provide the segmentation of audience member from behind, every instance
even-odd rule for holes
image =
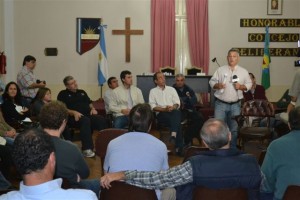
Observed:
[[[129,113],[133,106],[137,105],[139,103],[144,103],[144,99],[142,93],[140,89],[132,85],[133,83],[131,71],[125,70],[120,73],[120,78],[123,84],[116,88],[112,91],[111,101],[109,103],[109,109],[113,114],[115,119],[114,120],[114,127],[117,128],[126,128],[128,125],[129,121],[128,117]]]
[[[9,82],[6,86],[3,96],[3,103],[1,106],[2,111],[4,119],[9,124],[13,124],[24,119],[29,116],[29,108],[25,107],[23,102],[19,87],[18,86],[15,82]]]
[[[30,129],[18,135],[15,141],[12,154],[15,165],[20,174],[23,176],[23,180],[20,184],[20,191],[15,191],[5,194],[0,197],[1,200],[12,200],[23,199],[30,200],[41,199],[45,200],[62,199],[75,199],[79,200],[86,199],[98,200],[96,196],[93,192],[86,190],[73,189],[65,190],[61,188],[62,179],[57,179],[53,180],[53,176],[55,171],[55,166],[56,162],[55,159],[54,146],[50,136],[43,131],[38,129]]]
[[[34,116],[38,116],[43,105],[51,102],[51,90],[49,88],[45,87],[39,89],[32,106],[32,115]]]
[[[106,112],[106,113],[110,113],[109,108],[109,103],[111,102],[112,94],[112,90],[113,90],[119,86],[118,83],[118,81],[116,77],[110,77],[107,82],[109,87],[106,91],[104,95],[105,108]]]
[[[245,154],[234,148],[230,148],[231,134],[227,126],[223,121],[215,119],[209,119],[204,124],[201,131],[201,137],[206,147],[210,148],[210,151],[204,151],[200,154],[192,157],[186,162],[181,165],[170,168],[169,170],[157,172],[149,172],[129,171],[113,173],[108,173],[101,178],[101,185],[106,188],[109,188],[112,181],[119,180],[125,180],[127,183],[141,187],[151,189],[162,189],[168,187],[182,186],[177,188],[177,193],[176,198],[179,200],[187,200],[192,199],[194,187],[199,186],[206,187],[212,189],[239,188],[243,188],[248,189],[249,199],[252,200],[257,199],[258,192],[261,181],[261,172],[255,157],[253,155]]]
[[[100,188],[100,184],[98,179],[86,179],[89,175],[90,171],[86,162],[85,161],[83,156],[76,145],[68,141],[66,141],[60,138],[62,132],[65,128],[68,118],[68,112],[66,106],[61,102],[57,101],[53,101],[43,106],[40,113],[40,123],[45,132],[50,135],[55,147],[56,161],[56,166],[55,177],[65,178],[70,182],[71,187],[76,188],[78,187],[93,190],[98,196]]]
[[[154,171],[166,170],[169,168],[168,163],[167,149],[165,144],[150,134],[149,133],[153,119],[153,115],[151,108],[149,104],[138,104],[132,108],[129,115],[129,132],[122,135],[111,141],[108,146],[107,151],[105,158],[104,165],[104,169],[105,173],[110,172],[116,172],[124,170]],[[156,191],[158,199],[175,199],[175,189],[167,189],[162,191],[162,194],[159,189]]]
[[[102,116],[98,115],[97,110],[93,106],[92,101],[84,90],[78,89],[78,85],[75,79],[71,76],[66,76],[63,80],[66,89],[59,92],[58,97],[57,95],[57,100],[61,101],[67,105],[69,115],[68,124],[69,127],[75,127],[80,129],[80,136],[82,144],[82,150],[85,157],[94,157],[95,153],[93,152],[94,146],[92,138],[92,130],[103,130],[106,126],[106,120]]]
[[[27,103],[26,106],[29,106],[36,95],[38,91],[38,88],[42,88],[46,86],[46,82],[44,81],[37,80],[33,72],[35,68],[36,64],[36,58],[30,55],[28,55],[24,57],[22,70],[20,70],[17,76],[17,82],[20,88],[22,96],[24,97]]]
[[[265,94],[265,88],[263,86],[256,83],[256,79],[253,73],[249,73],[250,79],[251,77],[252,85],[252,86],[250,90],[246,91],[243,92],[245,102],[250,100],[259,99],[264,100],[268,100]]]
[[[288,124],[291,130],[290,133],[283,136],[273,141],[269,146],[263,163],[261,168],[264,175],[264,179],[261,188],[263,193],[273,193],[273,198],[269,199],[282,199],[284,194],[286,190],[289,185],[300,185],[300,155],[299,157],[300,147],[299,143],[300,141],[300,107],[297,107],[289,112],[289,120]]]

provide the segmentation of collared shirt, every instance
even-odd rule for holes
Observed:
[[[178,104],[179,107],[178,108],[180,107],[180,100],[178,95],[176,91],[173,87],[167,86],[163,87],[165,88],[163,89],[158,86],[150,90],[149,99],[149,103],[152,109],[156,107],[159,107],[164,108],[168,106],[173,106],[174,104]]]
[[[109,109],[113,114],[116,117],[124,115],[121,112],[122,109],[130,109],[128,106],[129,93],[129,89],[125,88],[125,87],[123,84],[116,88],[112,91],[111,100],[109,103]],[[142,93],[140,89],[132,85],[130,87],[130,92],[132,100],[132,106],[134,106],[140,103],[144,103],[144,99]]]
[[[133,185],[149,189],[162,189],[170,187],[173,187],[193,182],[193,178],[192,167],[190,161],[187,161],[181,165],[173,167],[166,171],[162,171],[158,173],[156,172],[149,172],[129,171],[125,171],[126,182]]]
[[[65,190],[61,188],[62,180],[63,179],[56,179],[38,185],[32,186],[28,186],[24,185],[23,180],[20,184],[20,191],[13,191],[3,195],[0,198],[2,200],[34,200],[38,199],[49,200],[54,200],[52,199],[61,200],[71,199],[78,200],[97,200],[95,193],[89,190],[79,189],[71,189]]]
[[[242,85],[246,85],[247,91],[252,88],[252,82],[250,78],[249,74],[247,70],[239,66],[239,65],[235,66],[233,72],[230,67],[230,66],[226,65],[225,66],[219,67],[216,71],[212,77],[209,82],[209,83],[212,89],[216,83],[225,83],[226,85],[224,89],[225,90],[215,90],[214,96],[219,99],[221,100],[229,103],[238,101],[239,99],[243,99],[243,91],[241,90],[236,90],[232,81],[232,77],[235,75],[239,78],[238,83]]]
[[[33,71],[29,69],[25,66],[24,65],[19,73],[18,72],[17,79],[17,83],[20,88],[22,95],[22,96],[27,97],[34,98],[36,95],[38,91],[38,88],[30,88],[28,87],[34,83],[36,83],[36,79],[34,73],[33,75]]]
[[[296,107],[300,105],[300,70],[297,70],[297,71],[294,78],[291,88],[289,90],[289,95],[293,97],[297,97],[296,105],[295,105]]]
[[[60,91],[56,99],[65,103],[68,109],[77,111],[84,115],[89,116],[90,114],[90,105],[92,102],[85,91],[80,89],[78,89],[74,92],[70,90],[67,89]]]

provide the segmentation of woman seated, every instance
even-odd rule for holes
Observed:
[[[26,107],[24,107],[20,90],[18,86],[15,82],[11,82],[6,85],[5,90],[3,94],[3,103],[1,107],[2,109],[3,116],[6,122],[12,126],[16,125],[19,121],[25,120],[26,117],[29,117],[29,109]]]
[[[43,105],[48,103],[51,102],[51,90],[49,88],[45,87],[46,88],[40,88],[34,100],[32,107],[32,115],[34,116],[38,116]]]

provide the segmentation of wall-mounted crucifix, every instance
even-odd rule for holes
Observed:
[[[125,41],[125,48],[126,58],[126,62],[130,62],[130,36],[133,35],[143,35],[143,30],[130,30],[130,19],[131,18],[127,17],[125,19],[125,30],[112,30],[112,34],[115,35],[125,35],[126,40]]]

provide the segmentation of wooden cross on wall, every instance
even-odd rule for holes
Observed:
[[[133,35],[143,35],[143,30],[130,30],[130,19],[131,18],[127,17],[125,19],[125,30],[112,30],[112,34],[115,35],[125,35],[125,50],[126,58],[126,62],[130,62],[130,36]]]

